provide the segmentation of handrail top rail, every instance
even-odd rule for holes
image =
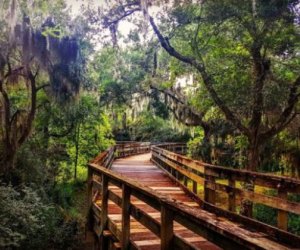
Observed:
[[[115,149],[115,145],[112,146],[108,148],[104,151],[100,152],[96,157],[91,160],[88,164],[95,163],[102,163],[102,161],[106,156],[109,152],[110,151]]]
[[[187,145],[187,143],[185,142],[160,142],[142,141],[116,141],[115,144],[117,146],[135,146],[142,145],[159,146],[168,146],[168,145],[172,146],[177,145],[181,146],[183,145]]]

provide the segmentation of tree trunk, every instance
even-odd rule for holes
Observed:
[[[208,126],[203,126],[204,132],[204,137],[202,143],[202,147],[203,147],[205,152],[203,152],[204,154],[202,156],[204,161],[208,163],[212,163],[211,157],[212,155],[212,149],[210,141],[211,134],[210,131],[210,127]]]
[[[259,166],[259,156],[260,146],[257,141],[259,139],[254,137],[254,138],[249,139],[250,143],[249,149],[248,152],[248,163],[246,169],[250,171],[256,171]],[[241,208],[241,214],[248,217],[252,217],[253,215],[253,202],[247,199],[243,199],[242,201]],[[253,177],[249,175],[244,184],[244,188],[246,191],[253,192],[254,190],[254,182]]]
[[[75,132],[76,133],[75,136],[75,146],[76,150],[75,157],[74,174],[74,180],[78,179],[77,178],[77,168],[78,164],[79,150],[79,145],[80,129],[80,122],[77,126],[77,128]]]
[[[15,159],[16,154],[17,150],[14,150],[12,147],[5,144],[4,144],[6,148],[4,150],[3,154],[3,158],[0,163],[1,165],[1,171],[5,180],[7,181],[11,181],[11,174],[14,167]]]
[[[259,165],[259,145],[256,143],[251,143],[249,148],[248,155],[248,163],[246,167],[247,170],[252,171],[257,171],[257,169]]]

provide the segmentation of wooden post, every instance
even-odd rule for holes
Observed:
[[[211,176],[209,172],[209,174],[207,174],[208,169],[206,168],[205,167],[204,173],[205,177],[204,190],[204,198],[206,202],[213,204],[215,204],[216,197],[214,184],[215,182],[215,177]]]
[[[182,182],[183,178],[183,176],[180,172],[178,176],[178,181],[181,182]]]
[[[248,198],[242,197],[240,212],[241,215],[246,216],[252,218],[253,216],[253,200],[250,198]],[[249,192],[253,192],[254,194],[255,188],[255,183],[252,176],[253,175],[247,174],[245,175],[244,188],[244,189]]]
[[[234,187],[235,189],[235,180],[231,177],[229,177],[228,183],[229,187],[233,188],[232,189],[229,193],[228,200],[228,207],[229,211],[236,212],[236,197]]]
[[[131,190],[129,187],[124,184],[123,183],[122,190],[122,240],[121,238],[122,246],[122,250],[125,250],[129,249],[130,243],[130,200]]]
[[[162,205],[161,208],[161,250],[170,250],[174,248],[172,248],[173,242],[174,231],[173,212],[169,210]]]
[[[175,172],[176,174],[175,178],[178,180],[179,180],[179,172],[177,171]]]
[[[184,177],[184,186],[186,186],[186,188],[188,184],[188,180],[186,176],[184,175],[183,179]]]
[[[193,191],[196,195],[197,193],[197,182],[195,181],[193,181]]]
[[[91,231],[93,228],[93,220],[92,211],[93,195],[93,173],[92,169],[88,166],[88,180],[87,185],[88,183],[87,192],[87,201],[88,207],[87,222],[87,226]]]
[[[102,188],[101,192],[102,197],[101,206],[101,215],[100,224],[101,222],[100,229],[100,234],[99,245],[102,247],[99,249],[105,249],[106,245],[106,240],[104,239],[103,232],[107,226],[108,216],[108,178],[106,175],[102,174],[101,176],[102,182]]]
[[[278,210],[277,220],[277,224],[278,228],[283,230],[287,231],[288,223],[288,212],[282,210]],[[279,188],[278,191],[278,198],[280,198],[286,200],[287,198],[287,192],[283,188]]]
[[[103,241],[102,243],[103,249],[110,249],[109,247],[111,239],[110,241],[111,236],[112,238],[112,233],[108,230],[104,230],[103,233],[102,241]]]
[[[105,229],[107,223],[108,217],[108,177],[106,175],[102,174],[102,195],[101,212],[101,231]]]

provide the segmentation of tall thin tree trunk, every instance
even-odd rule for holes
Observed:
[[[75,154],[75,158],[74,173],[74,180],[78,179],[77,178],[77,168],[78,164],[79,150],[79,145],[80,129],[80,123],[79,123],[76,130],[75,141],[75,146],[76,150]]]

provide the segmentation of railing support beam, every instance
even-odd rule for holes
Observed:
[[[278,210],[277,223],[278,228],[283,230],[287,231],[288,223],[288,214],[287,212],[282,210]],[[278,198],[280,198],[286,200],[287,198],[287,192],[283,188],[279,188],[278,191]]]
[[[161,209],[161,250],[171,250],[173,246],[174,226],[173,217],[173,212],[167,209],[166,207],[162,206]]]
[[[124,184],[123,183],[122,190],[122,250],[126,250],[129,249],[130,243],[130,203],[131,189],[127,186]]]
[[[104,229],[105,229],[107,225],[108,215],[108,177],[104,174],[102,174],[102,189],[101,194],[102,198],[101,209],[101,234]]]

